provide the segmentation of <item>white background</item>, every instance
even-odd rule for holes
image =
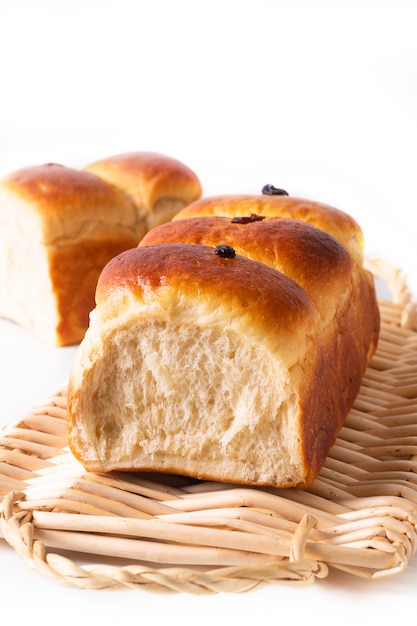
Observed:
[[[364,228],[367,256],[379,256],[404,269],[415,298],[417,293],[416,241],[417,63],[417,2],[413,0],[346,1],[188,0],[71,0],[0,0],[0,176],[23,166],[52,161],[79,167],[94,159],[130,150],[156,150],[183,160],[199,174],[205,193],[258,193],[267,181],[292,193],[332,204],[352,214]],[[101,623],[193,624],[206,617],[208,623],[347,624],[359,619],[387,625],[403,619],[417,625],[417,565],[415,556],[405,573],[384,581],[366,582],[336,573],[306,590],[275,586],[242,596],[222,594],[207,598],[188,596],[159,597],[142,592],[100,593],[63,588],[32,573],[0,539],[0,598],[30,624],[55,624],[67,617],[82,623]],[[74,349],[52,349],[9,322],[0,321],[0,426],[19,417],[66,378]]]

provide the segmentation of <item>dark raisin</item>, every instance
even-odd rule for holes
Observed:
[[[262,194],[265,195],[270,195],[289,196],[288,192],[283,189],[281,189],[277,188],[270,184],[266,184],[262,189]]]
[[[235,250],[230,246],[223,244],[219,244],[221,245],[216,246],[214,252],[214,253],[222,258],[233,258],[237,255],[236,254]]]
[[[255,214],[251,214],[251,216],[247,216],[235,217],[231,220],[232,223],[236,223],[245,224],[258,221],[262,221],[266,217],[264,216],[260,216]]]

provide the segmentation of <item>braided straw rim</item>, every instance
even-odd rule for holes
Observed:
[[[16,424],[7,426],[0,440],[0,533],[29,567],[48,578],[73,587],[95,589],[139,589],[159,593],[187,593],[203,595],[222,592],[243,593],[274,583],[305,587],[328,575],[332,567],[364,579],[390,576],[404,570],[417,548],[417,347],[416,309],[402,272],[379,260],[367,263],[375,274],[387,280],[394,302],[380,300],[381,334],[378,349],[367,371],[358,398],[317,480],[306,491],[247,488],[151,475],[113,473],[106,475],[85,472],[66,447],[66,390],[65,385]]]
[[[378,258],[372,259],[366,258],[364,265],[374,276],[383,279],[386,283],[394,303],[399,305],[402,309],[402,313],[400,321],[400,326],[411,330],[417,331],[417,302],[412,301],[412,295],[407,283],[407,277],[405,273],[401,268],[394,266],[384,259]]]

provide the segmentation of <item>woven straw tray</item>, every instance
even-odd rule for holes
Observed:
[[[140,588],[155,592],[205,594],[223,592],[245,592],[273,582],[304,586],[328,575],[333,567],[366,579],[392,575],[404,570],[417,547],[417,312],[400,271],[387,272],[383,262],[373,262],[371,269],[379,276],[385,275],[394,300],[380,300],[382,326],[378,349],[367,371],[358,398],[317,480],[308,490],[274,490],[194,481],[177,477],[114,473],[104,475],[86,472],[69,453],[66,438],[66,388],[61,389],[16,424],[5,427],[0,440],[0,534],[34,570],[56,581],[85,589]]]

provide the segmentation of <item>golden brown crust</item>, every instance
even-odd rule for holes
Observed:
[[[363,234],[357,222],[349,215],[333,207],[320,203],[289,196],[251,195],[225,195],[203,198],[191,204],[175,215],[174,220],[200,216],[218,215],[227,217],[246,216],[253,214],[272,217],[288,217],[309,223],[335,237],[352,255],[361,264],[363,260]]]
[[[237,254],[262,262],[290,277],[306,290],[323,317],[332,314],[342,294],[351,289],[352,260],[343,246],[334,238],[316,227],[301,221],[289,218],[267,218],[236,222],[230,218],[215,216],[205,216],[179,220],[158,226],[147,233],[138,245],[142,246],[165,243],[189,243],[215,246],[221,243],[231,245],[235,249]]]
[[[122,310],[125,297],[148,303],[155,301],[161,302],[172,293],[197,301],[221,303],[229,312],[230,319],[245,312],[253,331],[259,330],[261,336],[270,337],[274,344],[283,335],[290,337],[305,332],[308,336],[311,323],[316,323],[315,310],[307,293],[290,278],[267,266],[237,255],[233,258],[223,258],[217,255],[212,247],[176,243],[172,244],[139,247],[125,251],[110,261],[101,273],[96,290],[96,301],[102,320],[116,314]],[[251,306],[256,300],[256,307]]]
[[[57,320],[55,344],[60,346],[71,345],[81,341],[89,324],[89,315],[95,305],[95,291],[100,274],[104,267],[112,258],[133,245],[132,237],[127,236],[117,239],[89,240],[81,241],[77,246],[67,245],[58,248],[49,250],[49,260],[50,276],[55,296]]]
[[[140,242],[139,246],[178,242],[210,245],[214,246],[223,243],[233,246],[238,254],[266,264],[288,276],[306,290],[322,317],[334,316],[334,312],[348,296],[349,292],[354,288],[355,298],[366,312],[357,331],[364,330],[363,343],[367,344],[371,336],[368,361],[375,351],[379,330],[379,312],[372,275],[360,265],[355,265],[352,259],[343,246],[332,236],[309,223],[286,217],[255,219],[234,222],[233,219],[215,215],[180,219],[159,226],[148,232]]]
[[[331,447],[334,443],[358,394],[368,362],[376,347],[379,327],[379,314],[374,294],[370,292],[366,293],[365,280],[358,280],[354,285],[350,294],[350,301],[346,309],[335,316],[327,341],[321,341],[317,361],[313,370],[306,365],[304,373],[305,393],[300,395],[300,407],[304,456],[306,465],[309,469],[309,473],[303,486],[308,486],[314,479],[321,468]],[[362,295],[364,299],[360,302]]]
[[[181,208],[200,198],[202,191],[201,184],[198,177],[190,168],[180,161],[168,156],[153,152],[132,152],[108,157],[87,165],[85,169],[99,176],[124,190],[131,197],[135,204],[151,221],[152,226],[160,222],[154,214],[161,211],[157,204],[165,199],[172,204],[172,210],[166,207],[162,209],[163,219],[167,221]]]
[[[82,236],[82,228],[95,220],[98,227],[103,222],[112,227],[120,224],[131,230],[136,228],[139,237],[145,233],[143,226],[137,223],[134,206],[124,193],[100,178],[87,172],[66,167],[59,164],[51,163],[42,165],[24,168],[11,173],[1,181],[1,188],[7,191],[18,199],[26,202],[26,210],[37,212],[41,221],[45,244],[64,238],[70,238],[74,233]]]

